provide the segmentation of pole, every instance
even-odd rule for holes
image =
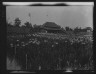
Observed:
[[[59,56],[58,60],[59,58],[59,63],[57,67],[58,67],[59,71],[61,68],[61,60]]]
[[[14,56],[14,60],[16,57],[16,45],[13,47],[15,47],[14,51],[15,55]]]
[[[31,14],[29,12],[30,22],[31,24]]]
[[[27,69],[27,53],[26,55],[26,71]]]
[[[16,54],[16,44],[15,46],[15,56]]]
[[[30,15],[30,24],[31,22],[31,13]]]
[[[47,15],[47,23],[48,21],[48,13]]]

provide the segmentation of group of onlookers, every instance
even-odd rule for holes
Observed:
[[[40,66],[42,71],[42,69],[46,69],[44,70],[48,69],[57,69],[58,66],[62,68],[62,69],[67,66],[73,66],[73,67],[77,65],[78,67],[79,65],[83,67],[85,65],[89,63],[93,59],[89,60],[89,57],[90,59],[92,55],[91,51],[92,53],[92,43],[88,42],[88,39],[87,39],[83,37],[79,38],[80,37],[76,38],[68,37],[69,38],[65,37],[64,39],[57,39],[53,37],[54,38],[48,38],[48,36],[44,35],[47,37],[36,36],[36,34],[32,34],[34,35],[28,35],[23,39],[18,39],[18,40],[16,39],[10,42],[8,40],[8,52],[9,51],[11,51],[7,53],[12,56],[13,54],[14,56],[14,51],[12,51],[16,48],[14,46],[17,45],[19,46],[16,47],[17,51],[16,57],[15,57],[19,64],[21,64],[23,68],[21,69],[25,69],[26,57],[25,55],[27,54],[27,64],[28,69],[33,70],[39,69]],[[68,64],[67,65],[67,60],[70,63]],[[61,61],[59,60],[60,58],[61,60]],[[11,42],[11,45],[9,45],[10,44]],[[12,45],[13,42],[13,46]],[[90,64],[89,65],[90,67]]]

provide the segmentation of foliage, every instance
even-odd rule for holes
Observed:
[[[17,17],[14,21],[14,25],[17,27],[19,27],[21,23],[21,20],[18,18]]]
[[[11,23],[6,22],[7,26],[10,27],[19,27],[22,29],[26,28],[30,28],[30,31],[31,33],[40,32],[41,28],[43,25],[38,25],[34,24],[32,27],[32,24],[27,21],[24,23],[25,24],[20,27],[21,24],[21,20],[19,18],[15,18],[14,22],[14,26],[11,25]],[[70,35],[73,31],[74,34],[77,34],[81,32],[87,32],[88,29],[92,31],[92,28],[91,27],[87,27],[82,29],[81,27],[76,27],[73,29],[68,26],[65,27],[65,29],[62,27],[58,25],[58,28],[59,26],[64,33],[65,31],[70,33]]]
[[[31,23],[27,22],[24,23],[27,28],[32,28],[32,27]]]

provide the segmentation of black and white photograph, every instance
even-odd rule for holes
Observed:
[[[26,1],[24,6],[23,4],[19,5],[20,1],[16,6],[14,1],[13,5],[6,6],[6,15],[7,35],[7,48],[6,65],[6,69],[9,70],[15,70],[13,71],[20,70],[25,71],[29,70],[31,71],[38,70],[36,71],[49,70],[56,70],[54,71],[61,70],[67,71],[90,70],[94,70],[93,59],[93,14],[93,9],[94,5],[93,2],[75,2],[65,2],[68,6],[43,6],[30,6],[26,5],[27,2]]]

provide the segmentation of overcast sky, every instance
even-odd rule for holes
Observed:
[[[19,17],[21,21],[22,26],[26,21],[33,23],[32,24],[32,25],[36,24],[39,25],[39,24],[41,25],[46,22],[48,21],[49,22],[54,22],[59,25],[63,27],[70,26],[68,27],[74,28],[78,26],[79,27],[83,28],[88,27],[92,27],[93,29],[93,6],[89,5],[90,6],[86,6],[82,5],[84,6],[49,6],[51,7],[45,6],[41,6],[43,7],[37,6],[7,6],[6,9],[6,17],[8,22],[12,22],[12,25],[14,21],[12,21],[16,19],[15,18]],[[31,20],[30,22],[30,17],[28,16],[29,12],[31,15]]]

